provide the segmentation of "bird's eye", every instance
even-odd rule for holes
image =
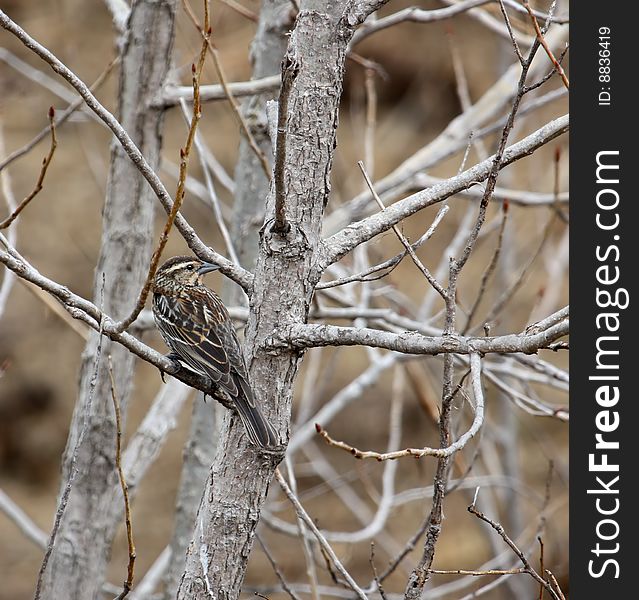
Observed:
[[[187,270],[192,271],[194,270],[194,266],[193,264],[189,264],[186,266]]]

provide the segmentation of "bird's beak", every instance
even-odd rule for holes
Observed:
[[[204,263],[198,270],[198,275],[203,275],[207,273],[215,271],[220,269],[220,266],[216,264],[210,263]]]

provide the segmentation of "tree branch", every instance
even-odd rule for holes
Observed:
[[[324,247],[318,262],[322,271],[361,244],[386,231],[402,220],[424,208],[437,203],[488,178],[493,167],[495,155],[456,176],[410,196],[387,207],[383,213],[378,213],[348,226],[324,241]],[[569,130],[569,116],[565,115],[545,125],[519,142],[508,147],[504,152],[500,165],[500,169],[532,153],[539,148]]]
[[[407,332],[398,334],[369,328],[355,328],[330,325],[308,324],[293,325],[277,329],[266,343],[268,349],[291,347],[298,349],[325,346],[351,346],[358,345],[381,348],[403,353],[432,355],[452,353],[456,354],[517,353],[533,354],[569,333],[569,322],[568,319],[552,326],[542,332],[530,334],[513,334],[490,337],[466,337],[457,335],[425,336],[415,332]]]
[[[50,148],[48,153],[43,160],[40,172],[35,186],[31,193],[23,199],[11,214],[4,220],[0,224],[0,230],[9,227],[24,209],[43,188],[44,179],[46,175],[49,166],[53,158],[57,145],[55,122],[54,118],[55,114],[54,108],[50,106],[48,114],[49,124],[49,129],[51,137]]]
[[[84,99],[88,106],[112,131],[133,163],[148,183],[165,210],[169,215],[173,206],[173,200],[165,187],[129,135],[114,116],[96,99],[84,82],[59,60],[56,56],[30,36],[0,9],[0,25],[15,36],[29,49],[50,65],[52,69],[67,81]],[[248,291],[252,284],[252,277],[249,272],[220,255],[202,242],[188,222],[178,213],[174,224],[191,250],[201,259],[219,264],[222,272]]]

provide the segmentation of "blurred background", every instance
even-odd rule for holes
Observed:
[[[0,318],[0,486],[46,534],[50,531],[59,487],[60,462],[76,397],[84,331],[60,318],[45,295],[18,281]],[[357,47],[358,54],[380,65],[375,82],[377,97],[374,180],[382,177],[439,134],[463,109],[453,60],[462,66],[471,104],[481,97],[515,59],[510,41],[494,33],[473,16],[462,15],[454,19],[427,24],[407,23],[376,33]],[[567,423],[528,414],[487,381],[487,419],[478,458],[470,452],[456,462],[452,476],[459,477],[473,463],[473,476],[507,474],[509,483],[481,490],[512,537],[530,540],[540,522],[540,506],[548,488],[550,498],[545,512],[544,561],[568,592]],[[79,110],[58,131],[58,147],[41,192],[16,224],[18,250],[45,275],[90,299],[98,253],[111,138],[106,129]],[[490,331],[494,334],[522,331],[527,325],[567,304],[566,223],[558,217],[550,222],[553,206],[525,207],[511,204],[499,266],[479,311],[480,319],[530,262],[524,280]],[[116,55],[112,18],[101,0],[0,0],[0,7],[88,83],[93,82]],[[46,86],[50,77],[70,95],[71,89],[4,29],[0,33],[0,97],[1,159],[30,141],[47,123],[48,107],[64,108],[68,103]],[[311,516],[326,529],[348,531],[362,527],[335,491],[342,486],[354,490],[373,514],[379,501],[384,464],[356,460],[316,439],[317,447],[334,476],[320,479],[302,452],[294,456],[300,497]],[[168,542],[192,402],[203,401],[193,393],[160,455],[142,485],[133,507],[138,575],[145,572]],[[364,68],[348,60],[329,212],[365,189],[356,161],[363,159],[366,112]],[[406,361],[401,392],[403,399],[401,448],[438,444],[437,408],[441,392],[441,358],[429,357]],[[450,494],[435,563],[437,569],[476,569],[506,546],[465,511],[475,487]],[[385,451],[396,372],[390,368],[331,424],[330,435],[360,447]],[[0,600],[31,599],[43,553],[0,511]],[[499,176],[499,186],[545,194],[567,190],[567,139],[564,135]],[[212,1],[213,38],[230,82],[250,79],[248,50],[257,26],[227,3]],[[319,353],[312,367],[321,373],[313,395],[317,407],[328,401],[368,366],[365,349],[343,348],[307,352],[295,393],[299,403],[312,354]],[[227,102],[206,103],[200,129],[217,160],[233,174],[241,134]],[[380,571],[413,534],[430,508],[429,498],[395,503],[374,554]],[[394,294],[418,305],[429,289],[411,262],[406,260],[376,287],[371,307],[397,307]],[[460,282],[460,305],[469,305],[495,248],[502,205],[497,202],[490,208],[488,233],[483,237]],[[461,196],[451,199],[449,213],[419,254],[428,267],[435,269],[473,201]],[[262,525],[260,530],[288,581],[307,581],[299,542]],[[157,370],[140,361],[124,440],[135,431],[157,392],[160,382]],[[19,200],[32,191],[48,144],[46,140],[2,172]],[[169,190],[175,190],[175,167],[187,130],[177,108],[167,111],[162,178]],[[187,17],[180,9],[176,27],[176,77],[188,86],[191,63],[201,44]],[[204,240],[223,253],[224,248],[208,204],[188,191],[182,211]],[[395,493],[431,486],[435,461],[406,459],[396,464]],[[370,541],[333,545],[346,566],[359,581],[371,580]],[[567,110],[567,95],[527,116],[513,131],[511,143]],[[278,583],[272,568],[256,544],[245,583],[246,592]],[[383,587],[389,592],[402,593],[408,574],[421,555],[421,540]],[[368,245],[371,262],[379,262],[401,251],[400,242],[390,232]],[[403,223],[404,234],[414,241],[430,226],[438,206],[420,212]],[[121,531],[115,541],[109,581],[121,582],[126,570],[126,541]],[[555,407],[568,403],[566,393],[530,382],[528,393]],[[117,67],[95,94],[108,109],[116,109]],[[437,164],[428,175],[445,178],[456,174],[462,162],[463,151]],[[272,489],[272,513],[294,524],[294,514],[278,490]],[[188,249],[174,231],[164,255],[184,254]],[[486,598],[513,598],[517,588],[505,584],[485,594]],[[542,359],[566,370],[567,353],[542,352]],[[164,352],[164,347],[156,332],[148,332],[143,340]],[[207,61],[203,83],[218,83],[212,63]],[[530,23],[512,13],[515,27],[530,34]],[[461,598],[479,583],[437,597]],[[392,1],[381,14],[413,5],[409,2]],[[454,582],[459,576],[435,576],[433,586]],[[202,182],[198,161],[192,161],[190,176]],[[248,11],[259,12],[259,1],[241,0]],[[220,186],[220,199],[230,208],[234,199]],[[423,1],[419,8],[441,8],[445,3]],[[482,141],[491,154],[496,142],[490,135]],[[215,274],[208,283],[219,290],[224,282]],[[18,59],[39,72],[29,78]],[[321,581],[333,586],[330,576],[320,565]],[[547,487],[549,460],[554,462],[554,476]],[[468,167],[479,160],[474,148],[467,159]],[[556,76],[547,84],[551,90],[562,86]],[[501,18],[496,3],[486,13]],[[0,218],[8,214],[2,198]]]

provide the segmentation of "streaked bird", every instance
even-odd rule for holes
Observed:
[[[204,262],[194,257],[178,256],[166,261],[158,270],[153,283],[153,313],[156,324],[164,340],[171,350],[170,356],[197,373],[206,376],[228,396],[240,417],[251,442],[263,448],[271,448],[279,445],[278,437],[257,406],[249,381],[239,342],[228,311],[217,294],[203,284],[203,276],[220,268],[217,264]]]

